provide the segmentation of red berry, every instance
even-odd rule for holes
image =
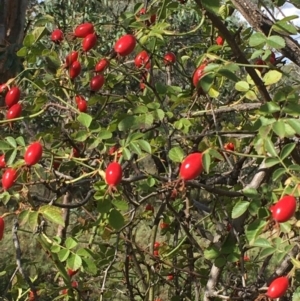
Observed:
[[[78,158],[80,157],[80,154],[79,149],[78,151],[75,147],[74,149],[73,147],[72,152],[73,157]]]
[[[269,62],[273,65],[274,65],[276,61],[276,57],[274,52],[271,52],[270,59],[269,57]]]
[[[17,87],[12,87],[7,93],[5,97],[5,101],[6,105],[10,108],[11,107],[15,104],[20,100],[20,89]]]
[[[83,99],[82,99],[78,101],[77,104],[78,110],[81,112],[86,112],[88,107],[87,105],[87,101]]]
[[[174,279],[174,275],[173,274],[169,274],[167,277],[167,281],[168,279],[170,281]]]
[[[40,142],[35,142],[31,144],[27,149],[24,156],[25,163],[29,166],[31,166],[37,163],[41,159],[43,151],[43,148]]]
[[[56,170],[58,170],[61,164],[62,160],[58,159],[57,159],[55,160],[54,160],[53,164],[53,168]]]
[[[255,65],[266,65],[266,62],[261,59],[257,59],[259,60],[256,60]],[[256,69],[257,69],[261,72],[262,72],[264,68],[257,67]]]
[[[161,222],[160,224],[160,228],[163,229],[167,229],[169,226],[169,224],[165,222]]]
[[[223,37],[219,36],[216,38],[216,44],[220,46],[222,46],[224,44],[224,40]]]
[[[16,103],[18,104],[15,104],[11,107],[9,109],[6,114],[6,118],[7,120],[17,118],[21,116],[22,108],[21,104],[20,103]]]
[[[3,217],[0,217],[0,242],[2,240],[4,233],[5,223]]]
[[[173,52],[169,52],[165,54],[164,59],[164,64],[166,65],[170,65],[175,63],[176,61],[176,56]]]
[[[84,38],[88,35],[94,33],[94,28],[93,24],[87,22],[79,25],[75,28],[74,35],[75,37]]]
[[[79,111],[82,112],[86,112],[87,110],[87,102],[83,100],[79,102],[78,101],[77,106]]]
[[[53,41],[55,43],[60,43],[63,39],[63,33],[60,29],[56,29],[52,32],[51,37],[51,41]]]
[[[116,43],[114,47],[115,52],[119,54],[121,56],[126,56],[130,54],[134,49],[136,45],[136,38],[132,35],[128,34],[123,36],[116,42]]]
[[[282,297],[286,292],[289,286],[289,282],[287,277],[283,276],[281,277],[279,277],[272,281],[268,288],[267,294],[266,294],[269,298],[274,299],[276,299]]]
[[[154,245],[154,249],[158,249],[160,247],[160,243],[159,242],[155,242]]]
[[[3,153],[0,157],[0,168],[5,168],[6,167],[5,156]]]
[[[191,180],[192,180],[199,176],[203,169],[202,158],[202,153],[196,152],[198,153],[193,153],[187,156],[183,161],[180,167],[180,171],[179,172],[181,179],[186,180],[184,181]]]
[[[81,66],[80,62],[76,61],[72,63],[69,69],[69,75],[71,79],[74,79],[75,78],[80,74],[81,70]]]
[[[147,204],[145,208],[145,211],[152,211],[152,214],[154,212],[154,208],[151,204]]]
[[[122,154],[122,152],[123,151],[119,150],[119,146],[117,144],[113,146],[108,150],[108,155],[112,156],[116,155],[114,154],[117,153],[117,158],[120,158]]]
[[[230,143],[226,143],[224,146],[224,149],[228,151],[234,151],[235,147],[233,143],[229,142]]]
[[[95,72],[102,72],[106,70],[109,66],[109,64],[110,64],[108,59],[104,58],[105,59],[101,59],[96,65],[95,68]]]
[[[136,56],[134,61],[137,68],[144,67],[147,69],[149,69],[151,66],[150,57],[148,53],[144,50],[143,50]]]
[[[96,92],[97,91],[101,89],[105,81],[105,79],[103,75],[97,75],[93,77],[90,82],[90,88],[91,90]]]
[[[159,255],[159,251],[158,250],[154,250],[153,253],[153,255],[158,257]]]
[[[79,270],[75,270],[75,271],[71,269],[68,269],[67,272],[70,277],[71,277],[77,273],[78,271]]]
[[[117,162],[113,162],[108,165],[108,166],[105,173],[105,177],[106,181],[109,186],[116,186],[121,182],[122,178],[122,169],[121,165]]]
[[[5,92],[9,89],[8,88],[7,84],[1,84],[0,87],[0,94],[5,93],[7,93]]]
[[[192,78],[193,84],[196,88],[197,87],[199,80],[205,75],[204,70],[206,66],[206,64],[201,64],[195,71]]]
[[[29,301],[35,301],[35,299],[34,294],[32,290],[30,290],[29,295]]]
[[[65,66],[68,67],[76,61],[77,61],[78,57],[78,53],[77,51],[73,51],[66,57],[66,61]]]
[[[277,221],[279,223],[285,222],[289,220],[294,214],[296,210],[297,203],[295,197],[288,195],[287,195],[282,198],[275,204],[272,207],[272,214],[273,220]]]
[[[83,50],[86,52],[93,48],[96,45],[97,41],[97,35],[94,33],[87,35],[84,39],[82,43]]]
[[[2,177],[2,186],[4,190],[6,190],[12,187],[14,183],[17,178],[17,172],[16,170],[12,168],[7,168],[9,169],[6,169]]]

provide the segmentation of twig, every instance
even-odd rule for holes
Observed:
[[[38,301],[38,297],[36,289],[31,280],[25,271],[23,270],[21,262],[21,257],[22,253],[21,251],[20,244],[17,233],[19,225],[17,219],[15,219],[13,224],[12,231],[12,236],[14,245],[16,252],[16,258],[17,270],[20,271],[21,274],[27,283],[34,295],[36,301],[37,299]]]

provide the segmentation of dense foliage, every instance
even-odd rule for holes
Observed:
[[[284,300],[299,300],[299,233],[298,210],[300,158],[299,141],[300,134],[299,71],[286,39],[287,35],[296,34],[299,29],[292,24],[293,17],[285,17],[272,23],[265,35],[266,25],[260,31],[240,19],[238,1],[132,1],[48,1],[40,3],[32,2],[27,13],[26,35],[17,53],[23,68],[16,76],[0,86],[0,92],[5,105],[1,110],[0,158],[2,215],[0,219],[0,247],[2,251],[0,287],[4,300],[165,300],[263,300],[280,297]],[[258,5],[271,14],[276,5],[283,5],[285,1],[259,1]]]

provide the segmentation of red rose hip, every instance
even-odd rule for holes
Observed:
[[[81,70],[81,66],[80,62],[76,61],[72,63],[69,69],[69,75],[71,79],[74,79],[80,74]]]
[[[73,51],[66,57],[66,61],[65,66],[68,67],[74,63],[76,60],[77,62],[78,57],[78,53],[77,51]]]
[[[24,157],[25,163],[29,166],[31,166],[37,163],[41,159],[43,151],[42,144],[41,146],[40,142],[35,142],[30,145],[29,146],[26,151]]]
[[[109,60],[105,58],[103,59],[102,59],[96,64],[95,68],[95,72],[102,72],[106,70],[109,66]]]
[[[6,114],[6,118],[7,120],[17,118],[21,116],[22,108],[21,104],[19,103],[16,104],[9,108],[9,109]]]
[[[13,106],[15,104],[20,100],[20,89],[17,87],[12,87],[7,93],[5,97],[5,102],[8,107],[9,108]]]
[[[63,39],[63,33],[60,29],[56,29],[52,32],[51,37],[51,41],[53,41],[55,43],[60,43]]]
[[[105,79],[103,75],[97,75],[93,77],[90,82],[90,88],[91,90],[96,92],[97,91],[101,89],[105,81]]]
[[[297,203],[295,197],[288,195],[287,195],[282,198],[275,204],[272,207],[272,211],[271,211],[273,219],[279,223],[282,223],[288,221],[294,214],[296,210]]]
[[[187,156],[183,161],[180,168],[179,175],[180,173],[180,178],[186,181],[188,180],[192,180],[199,176],[203,169],[202,157],[202,153],[198,152],[197,153],[193,153]]]
[[[134,62],[136,67],[138,68],[145,67],[147,69],[149,69],[151,67],[150,58],[149,54],[144,50],[143,51],[142,51],[136,56]]]
[[[287,277],[283,276],[281,277],[279,277],[272,281],[268,288],[268,290],[266,294],[269,298],[274,299],[276,299],[282,297],[286,292],[289,286],[289,282]]]
[[[173,52],[169,52],[165,54],[164,59],[164,64],[167,65],[171,65],[175,63],[176,61],[176,56]]]
[[[136,45],[136,38],[132,35],[130,33],[119,38],[114,47],[115,52],[119,54],[121,56],[126,56],[130,54],[134,49]]]
[[[74,32],[74,36],[80,38],[84,38],[90,34],[94,33],[94,27],[92,23],[87,22],[82,24],[81,24],[76,27]]]
[[[88,52],[90,50],[96,45],[97,41],[97,37],[95,33],[94,33],[87,35],[84,39],[82,43],[82,47],[85,52]]]
[[[109,186],[116,186],[121,182],[122,178],[122,169],[121,165],[117,162],[113,162],[108,165],[108,166],[105,173],[105,177],[106,181]]]
[[[6,190],[12,187],[14,183],[17,178],[17,172],[16,170],[12,168],[7,168],[9,169],[6,169],[2,177],[2,186],[4,190]]]

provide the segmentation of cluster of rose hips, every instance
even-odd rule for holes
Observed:
[[[20,117],[21,115],[22,110],[22,106],[19,102],[21,94],[19,87],[15,86],[14,86],[9,89],[9,86],[6,84],[1,84],[0,87],[0,92],[4,97],[5,103],[7,107],[6,118],[8,120]]]

